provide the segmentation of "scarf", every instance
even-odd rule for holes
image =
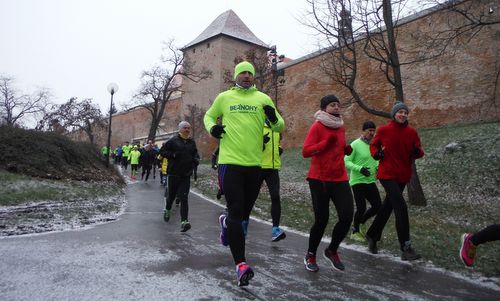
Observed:
[[[325,126],[329,128],[335,129],[339,128],[343,126],[343,120],[341,116],[337,117],[326,112],[322,110],[318,110],[314,115],[315,119],[320,122]]]

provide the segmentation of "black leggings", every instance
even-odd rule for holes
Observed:
[[[484,243],[493,241],[500,240],[500,224],[493,224],[484,228],[478,232],[473,234],[473,235],[471,239],[472,243],[477,246]]]
[[[147,181],[149,177],[152,167],[152,165],[143,165],[142,168],[142,176],[143,178],[145,174],[146,175],[145,180]]]
[[[273,227],[278,227],[280,223],[281,212],[280,191],[280,186],[279,171],[276,169],[261,169],[261,176],[260,187],[265,180],[265,182],[269,190],[271,201],[271,215],[272,219]]]
[[[356,206],[356,211],[354,215],[353,228],[353,232],[359,232],[359,224],[364,224],[370,218],[376,215],[381,205],[381,200],[378,189],[375,183],[366,184],[362,183],[363,184],[357,184],[352,186],[353,193]],[[366,203],[365,198],[370,203],[371,207],[366,211]]]
[[[400,183],[393,180],[380,180],[386,192],[386,196],[372,224],[367,232],[367,236],[368,236],[375,241],[379,241],[381,237],[384,228],[393,210],[394,210],[396,229],[401,250],[402,250],[406,243],[410,241],[410,234],[408,210],[407,207],[406,202],[403,196],[403,191],[406,185],[405,183]]]
[[[219,175],[221,180],[222,186],[227,204],[228,214],[226,221],[228,240],[230,248],[235,264],[245,261],[245,240],[242,225],[242,221],[245,216],[250,214],[260,189],[260,174],[261,168],[257,166],[255,167],[247,167],[229,164],[224,166]]]
[[[351,225],[354,210],[353,199],[350,187],[347,181],[337,182],[325,182],[308,178],[315,218],[314,223],[310,230],[308,251],[315,254],[323,236],[326,227],[328,223],[329,215],[329,205],[330,199],[333,201],[338,215],[338,221],[335,225],[332,232],[332,239],[328,248],[332,251],[336,252],[341,242],[347,234]]]
[[[181,221],[188,220],[188,213],[189,209],[188,202],[188,196],[190,188],[190,177],[188,176],[181,177],[179,176],[167,175],[167,187],[165,193],[167,197],[166,200],[166,209],[171,210],[173,202],[177,198],[180,202],[180,209]]]

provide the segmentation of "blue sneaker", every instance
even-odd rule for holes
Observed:
[[[219,216],[220,234],[220,241],[223,246],[228,246],[229,244],[227,240],[227,229],[225,221],[227,216],[224,213]]]
[[[245,239],[246,238],[248,230],[249,221],[247,220],[243,220],[242,222],[242,226]]]
[[[242,262],[236,265],[236,271],[238,283],[238,286],[245,286],[249,285],[249,280],[253,278],[254,274],[254,273],[250,266],[249,266],[244,262]]]
[[[272,241],[275,242],[276,242],[285,238],[286,238],[286,234],[285,233],[281,228],[277,227],[272,227]]]

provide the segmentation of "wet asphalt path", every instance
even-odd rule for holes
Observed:
[[[289,232],[285,240],[276,243],[270,242],[270,225],[251,220],[247,242],[247,261],[254,268],[255,276],[247,288],[236,287],[235,273],[229,249],[220,245],[218,238],[218,226],[217,219],[222,208],[194,194],[190,195],[190,218],[193,228],[184,234],[180,232],[179,208],[174,209],[173,217],[169,223],[163,222],[161,211],[163,207],[162,192],[158,182],[138,183],[128,185],[127,193],[128,205],[124,213],[117,221],[84,230],[4,238],[0,240],[0,300],[233,300],[471,300],[500,300],[500,287],[493,284],[484,285],[446,273],[425,268],[423,263],[410,264],[341,247],[341,257],[347,267],[345,272],[334,271],[323,257],[318,257],[319,273],[312,273],[305,270],[302,262],[307,243],[307,237]],[[322,243],[318,252],[326,247],[326,243]]]

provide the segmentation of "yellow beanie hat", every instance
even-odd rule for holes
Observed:
[[[254,77],[255,75],[255,70],[254,66],[250,63],[246,61],[243,61],[241,62],[235,66],[234,76],[234,80],[236,80],[236,77],[241,73],[246,71],[251,73]]]

